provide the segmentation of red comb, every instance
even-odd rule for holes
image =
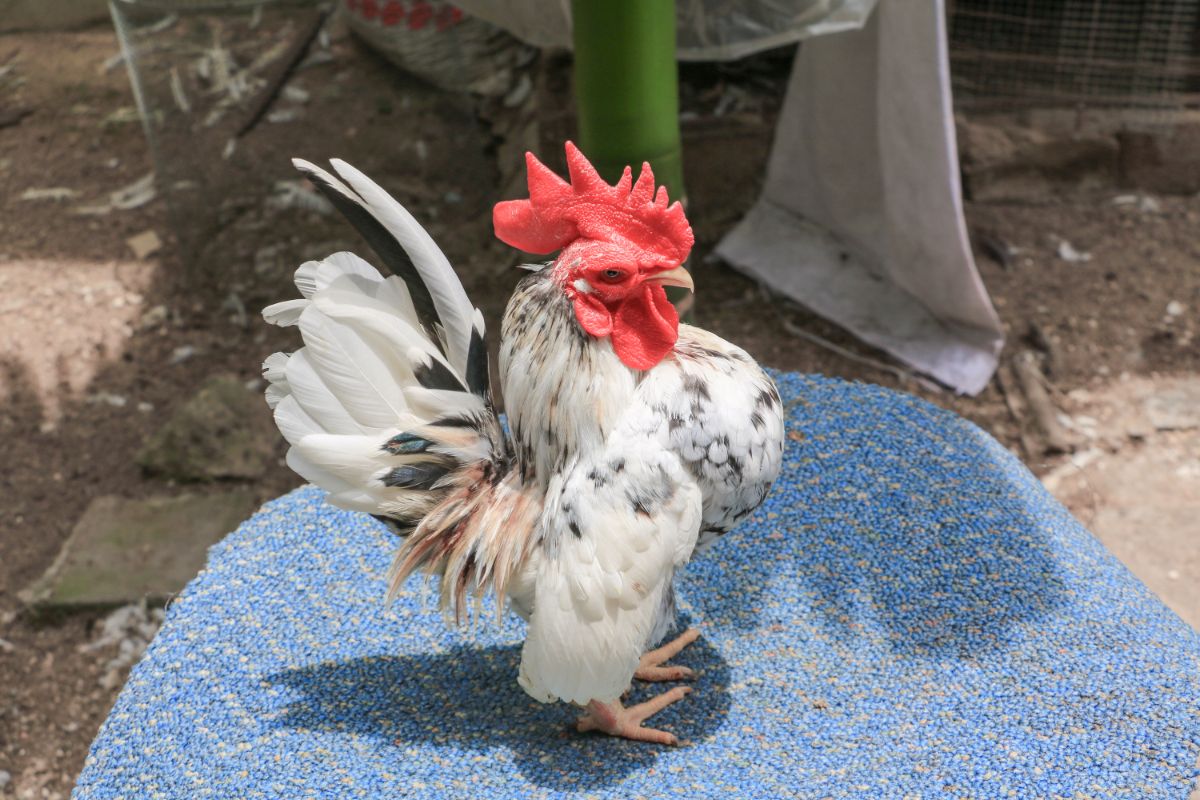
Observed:
[[[680,265],[686,258],[694,242],[692,231],[679,202],[668,205],[666,187],[655,189],[653,173],[648,163],[644,163],[636,184],[628,166],[615,187],[606,183],[576,146],[568,141],[565,145],[570,184],[544,165],[531,153],[526,154],[530,199],[499,202],[494,208],[493,219],[496,236],[513,247],[531,253],[546,254],[565,248],[579,239],[632,245],[651,260],[670,263],[653,265],[663,267]]]

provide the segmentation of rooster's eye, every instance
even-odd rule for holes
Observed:
[[[604,278],[609,281],[615,282],[620,280],[623,276],[623,274],[620,270],[614,269],[607,269],[602,273]]]

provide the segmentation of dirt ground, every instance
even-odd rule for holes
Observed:
[[[139,207],[93,217],[75,211],[146,175],[153,168],[124,69],[107,63],[119,48],[110,29],[0,36],[0,107],[30,110],[18,123],[0,128],[0,638],[0,796],[65,798],[118,688],[101,686],[105,659],[78,649],[93,636],[98,614],[80,614],[46,622],[25,616],[16,593],[45,569],[91,499],[106,494],[137,498],[174,488],[142,474],[132,458],[141,444],[206,378],[221,372],[256,381],[264,355],[290,346],[290,335],[261,324],[256,309],[291,294],[289,275],[302,260],[361,245],[342,221],[304,208],[272,208],[266,201],[276,181],[293,179],[288,157],[344,157],[396,193],[440,242],[493,329],[517,274],[512,253],[491,238],[489,212],[501,180],[495,119],[470,97],[441,92],[406,76],[343,35],[333,35],[329,60],[298,72],[291,82],[308,95],[296,119],[262,122],[240,141],[235,158],[214,164],[185,149],[163,154],[181,174],[226,170],[228,195],[206,197],[190,218],[172,218],[162,197]],[[1003,242],[1017,250],[1007,267],[978,250],[980,269],[1010,335],[1005,360],[1025,350],[1035,353],[1068,416],[1123,381],[1168,379],[1200,373],[1200,349],[1194,341],[1200,297],[1199,197],[1160,197],[1152,204],[1113,203],[1114,190],[1041,205],[972,205],[966,211],[977,242]],[[1043,474],[1061,466],[1064,458],[1022,448],[1022,430],[996,383],[973,399],[938,390],[800,308],[765,296],[754,283],[705,256],[755,198],[769,146],[787,59],[776,57],[728,67],[690,67],[684,71],[685,151],[691,219],[700,239],[693,258],[698,323],[739,344],[768,366],[873,382],[912,391],[978,422]],[[535,89],[545,148],[571,130],[566,63],[548,58]],[[280,461],[253,489],[265,500],[299,483]],[[139,259],[126,240],[153,230],[163,246]],[[884,367],[848,357],[788,332],[798,327]],[[1073,263],[1059,256],[1061,238],[1091,258]],[[1085,522],[1093,497],[1078,500]]]

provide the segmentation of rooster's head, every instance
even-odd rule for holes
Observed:
[[[654,366],[672,350],[678,336],[678,314],[664,293],[664,285],[693,288],[691,277],[682,266],[695,240],[680,203],[669,204],[665,187],[656,188],[649,163],[644,163],[636,183],[628,166],[615,187],[605,182],[576,146],[565,144],[570,184],[527,153],[529,199],[497,203],[493,217],[496,236],[506,243],[529,253],[546,254],[561,250],[553,271],[573,305],[578,322],[591,337],[610,337],[616,354],[628,367],[643,370]]]

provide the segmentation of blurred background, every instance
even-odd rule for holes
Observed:
[[[291,274],[302,261],[366,245],[290,167],[290,158],[344,158],[370,175],[414,213],[445,251],[493,332],[517,277],[518,255],[492,237],[491,208],[498,199],[522,195],[526,149],[561,171],[563,140],[579,137],[572,51],[550,19],[546,31],[505,30],[450,3],[371,0],[313,3],[0,0],[0,797],[67,797],[98,727],[162,616],[159,608],[202,566],[205,550],[263,502],[297,485],[262,398],[261,359],[294,346],[290,332],[263,325],[258,310],[293,293]],[[752,48],[728,39],[703,40],[680,62],[678,96],[684,183],[697,242],[690,264],[697,288],[694,319],[775,369],[814,372],[910,391],[970,418],[1016,453],[1058,497],[1182,617],[1200,626],[1200,238],[1200,1],[956,0],[943,9],[959,190],[973,259],[1004,333],[994,375],[974,397],[956,392],[724,261],[713,251],[760,197],[801,34],[774,39],[760,25]],[[847,33],[819,27],[848,9],[869,15],[869,3],[826,3],[817,24],[806,18],[800,50]]]

